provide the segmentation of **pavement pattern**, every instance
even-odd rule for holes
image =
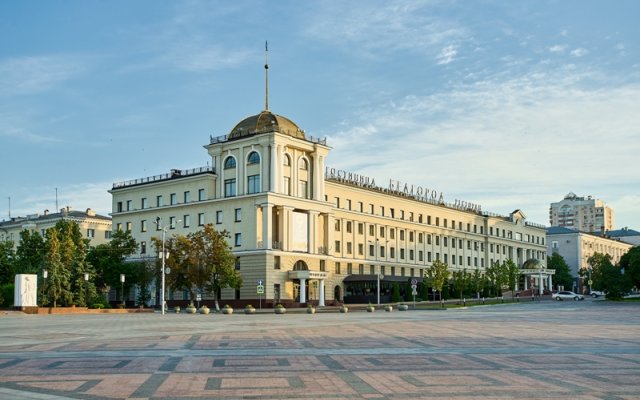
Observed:
[[[0,399],[385,399],[540,399],[544,398],[625,400],[640,399],[640,303],[616,303],[586,300],[582,302],[537,302],[474,307],[465,309],[358,312],[277,315],[270,313],[221,315],[153,314],[77,315],[26,315],[15,313],[0,316]]]

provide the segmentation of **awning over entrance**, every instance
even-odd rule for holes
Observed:
[[[377,282],[378,277],[374,274],[370,275],[349,275],[342,281],[346,283],[361,282]],[[411,279],[416,279],[418,283],[422,282],[422,277],[394,276],[384,275],[383,279],[380,281],[384,282],[410,283]]]

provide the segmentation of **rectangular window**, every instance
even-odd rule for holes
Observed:
[[[432,244],[431,234],[430,236],[430,234],[426,234],[427,240],[427,244],[430,244],[428,245]]]
[[[419,251],[418,252],[418,261],[422,262],[423,260],[423,251],[421,250]]]
[[[385,208],[384,206],[380,206],[380,214],[381,216],[385,216]]]
[[[347,254],[352,254],[352,242],[347,242]]]
[[[146,220],[142,220],[140,221],[141,225],[141,232],[147,232],[147,225]]]
[[[123,203],[121,202],[117,202],[117,212],[122,212],[123,210]]]
[[[385,257],[385,248],[386,247],[382,246],[380,248],[380,257]]]
[[[126,222],[126,230],[130,232],[132,229],[132,223],[130,222]]]
[[[176,193],[171,193],[170,196],[170,205],[173,205],[177,204],[177,197]]]
[[[456,265],[456,258],[454,254],[451,259],[452,263],[452,265]]]
[[[390,247],[390,258],[395,258],[395,249],[394,247]]]
[[[383,276],[385,274],[386,270],[385,266],[381,266],[380,268],[380,272]]]
[[[110,231],[105,231],[105,239],[111,239],[112,237],[112,232]]]
[[[364,275],[364,266],[363,264],[359,264],[358,271],[358,272],[360,275]]]
[[[369,270],[369,274],[374,275],[375,275],[375,267],[374,265],[370,265]]]
[[[448,247],[448,237],[444,236],[446,237],[443,237],[443,245],[444,247]]]
[[[335,274],[341,274],[341,267],[340,262],[335,262]]]
[[[385,229],[384,227],[380,227],[380,237],[383,238],[385,237]]]
[[[308,198],[308,185],[307,181],[301,180],[299,182],[299,191],[298,196],[302,198]]]
[[[146,254],[146,243],[145,241],[141,241],[140,244],[140,253],[142,254]]]
[[[362,213],[364,212],[363,209],[363,204],[362,202],[358,202],[358,211]]]
[[[326,269],[325,260],[320,260],[319,267],[321,272],[326,272]]]
[[[203,201],[206,200],[206,194],[205,189],[199,189],[198,192],[198,199],[199,201]]]
[[[236,233],[235,236],[234,245],[237,247],[241,246],[242,242],[242,234],[240,233]]]
[[[190,226],[190,215],[184,215],[183,218],[183,227],[185,228],[189,228]]]
[[[375,234],[375,226],[373,225],[369,225],[369,234],[370,236],[374,236]]]
[[[199,213],[198,216],[198,226],[204,226],[205,224],[205,214],[203,213]]]
[[[409,251],[409,260],[412,261],[414,260],[414,251],[415,250],[411,249]]]
[[[132,209],[132,200],[127,200],[126,204],[127,210],[127,211],[131,211]]]
[[[241,208],[236,208],[235,211],[235,222],[241,222],[242,219],[241,214]]]
[[[341,242],[338,240],[335,241],[335,247],[334,245],[335,251],[336,252],[340,252],[341,250]]]
[[[352,233],[352,223],[351,221],[347,221],[346,224],[346,229],[347,233]]]
[[[435,220],[435,225],[438,226],[439,226],[439,217],[436,217]]]
[[[446,218],[444,218],[443,223],[443,227],[446,228],[447,228],[448,224],[448,219]]]
[[[281,261],[280,256],[274,256],[274,269],[281,269]]]
[[[423,242],[423,233],[419,233],[418,236],[418,243],[422,244]]]
[[[395,266],[391,266],[391,276],[395,276],[396,274],[396,270]]]
[[[369,204],[369,209],[370,209],[369,213],[372,214],[374,214],[374,206],[373,204]]]
[[[238,256],[235,260],[235,270],[240,270],[241,268],[240,256],[239,258]]]
[[[157,197],[156,195],[156,207],[162,207],[163,205],[163,197],[162,195],[158,195]]]
[[[284,177],[283,180],[283,188],[284,194],[289,195],[291,195],[291,188],[290,181],[290,177]]]
[[[405,234],[404,230],[400,230],[399,232],[400,236],[400,240],[403,241],[405,240]]]
[[[172,216],[173,217],[170,217],[169,221],[170,229],[175,229],[176,219],[176,218]]]
[[[338,232],[341,230],[341,222],[338,218],[335,222],[335,231]]]
[[[437,234],[435,237],[435,245],[438,246],[440,245],[440,238]]]
[[[223,222],[223,213],[220,209],[219,211],[216,211],[216,224],[222,224]]]
[[[445,264],[448,263],[448,254],[445,253],[443,256],[444,257],[443,261]]]
[[[334,201],[335,199],[334,204],[336,208],[340,208],[340,198],[335,196]]]
[[[364,228],[364,224],[362,223],[358,223],[358,234],[363,235]]]
[[[148,208],[149,206],[148,207],[148,202],[147,198],[142,198],[141,201],[141,208],[144,209]]]
[[[389,238],[391,239],[395,239],[395,230],[392,228],[390,228],[389,231]]]
[[[414,233],[415,232],[411,231],[409,233],[409,241],[412,242],[414,241]]]
[[[226,179],[224,182],[224,197],[232,197],[236,196],[236,180],[237,179],[234,178],[230,179]]]
[[[183,197],[184,203],[188,203],[191,202],[191,195],[190,191],[185,191]]]
[[[375,249],[374,245],[369,245],[369,256],[373,257],[374,255],[375,257]]]
[[[348,263],[347,266],[347,274],[349,275],[353,274],[353,272],[352,263]]]
[[[427,218],[427,224],[430,225],[431,225],[431,216],[428,215]]]
[[[258,193],[261,191],[260,188],[260,175],[252,175],[247,177],[247,193],[250,194]]]
[[[87,237],[90,238],[94,238],[95,236],[95,229],[87,229]]]
[[[358,255],[364,255],[364,246],[361,242],[359,245],[358,243]]]
[[[347,210],[351,210],[352,203],[350,199],[346,199],[346,208]]]
[[[431,262],[432,260],[432,254],[431,252],[427,252],[427,262]]]
[[[403,260],[405,259],[405,250],[406,249],[402,248],[400,250],[400,259]]]
[[[391,218],[395,218],[395,210],[394,208],[390,208],[390,214]]]
[[[452,248],[456,248],[456,239],[454,238],[452,238],[451,242],[451,246]]]

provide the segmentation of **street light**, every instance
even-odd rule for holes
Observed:
[[[121,290],[121,302],[124,306],[124,290],[125,274],[120,274]]]
[[[161,227],[161,218],[157,217],[156,221],[154,222],[157,226],[157,228],[162,230],[162,250],[160,256],[162,260],[161,267],[162,267],[161,276],[161,300],[160,298],[161,306],[161,314],[165,316],[165,272],[166,274],[165,265],[165,261],[167,257],[165,255],[165,242],[166,230],[174,227],[172,225]],[[179,224],[180,220],[173,222]]]
[[[88,308],[89,306],[88,291],[88,287],[89,273],[84,273],[85,289],[85,301]]]
[[[42,296],[41,300],[44,306],[44,297],[46,292],[45,288],[46,282],[46,280],[48,276],[48,270],[44,269],[43,272],[43,279]]]
[[[377,273],[377,304],[380,305],[380,281],[384,279],[384,275],[379,273],[378,275]]]

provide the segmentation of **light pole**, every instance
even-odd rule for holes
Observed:
[[[377,275],[377,304],[380,305],[380,281],[384,279],[384,275],[383,275],[379,273]]]
[[[46,286],[46,282],[48,275],[48,270],[44,269],[43,272],[42,298],[41,300],[44,306],[44,299],[46,291],[45,286]]]
[[[166,310],[165,309],[165,273],[166,275],[165,264],[166,259],[165,250],[165,242],[166,230],[173,227],[173,225],[166,226],[162,227],[160,223],[162,218],[158,217],[155,222],[157,228],[162,230],[162,250],[160,256],[162,260],[161,265],[162,270],[161,273],[161,296],[160,300],[161,304],[161,314],[165,315]],[[179,220],[174,223],[181,222]]]
[[[121,290],[121,302],[124,308],[124,290],[125,274],[120,274]]]
[[[85,289],[85,298],[86,306],[89,307],[88,291],[88,287],[89,273],[84,273]]]

